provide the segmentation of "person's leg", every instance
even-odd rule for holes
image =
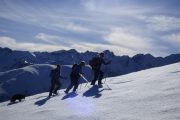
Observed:
[[[93,70],[94,74],[94,78],[91,83],[91,85],[94,85],[96,81],[97,80],[99,75],[99,71],[97,70]]]
[[[104,74],[101,70],[99,73],[99,75],[98,84],[102,84],[102,81]]]
[[[73,92],[77,92],[76,91],[79,85],[79,80],[78,82],[79,77],[77,77],[74,82],[74,87]]]
[[[56,86],[54,92],[52,93],[57,94],[59,94],[56,92],[60,89],[61,85],[60,81],[58,79],[56,82]]]
[[[70,84],[65,91],[65,93],[68,93],[71,88],[72,90],[73,84],[73,78],[74,78],[72,74],[70,75],[71,81],[71,83]]]
[[[53,88],[54,90],[55,84],[54,79],[52,79],[51,82],[51,87],[49,92],[49,96],[52,96]]]
[[[67,93],[68,93],[71,88],[72,90],[73,84],[71,82],[70,84],[64,92]]]

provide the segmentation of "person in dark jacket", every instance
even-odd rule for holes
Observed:
[[[98,78],[98,85],[101,85],[102,83],[102,81],[104,74],[101,70],[101,66],[102,64],[106,65],[111,64],[111,61],[105,62],[104,57],[104,53],[100,53],[99,56],[100,57],[96,57],[92,59],[92,63],[90,63],[91,66],[94,73],[94,78],[91,83],[91,86],[92,84],[93,86]]]
[[[60,89],[61,85],[60,80],[58,79],[63,78],[61,79],[65,78],[60,75],[60,70],[61,66],[59,65],[57,65],[57,67],[51,71],[50,75],[51,79],[51,87],[49,93],[49,97],[53,95],[52,94],[58,95],[57,90]]]
[[[70,73],[71,82],[67,89],[64,91],[66,94],[68,93],[71,88],[72,90],[72,87],[74,87],[73,90],[73,92],[76,92],[77,87],[78,89],[79,82],[80,74],[84,74],[82,72],[82,67],[85,66],[85,62],[84,61],[80,61],[82,62],[78,65],[79,64],[74,64],[72,68],[71,75]]]

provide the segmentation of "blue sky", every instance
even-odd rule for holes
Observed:
[[[8,47],[12,49],[18,50],[41,51],[49,51],[75,49],[81,52],[87,51],[87,50],[100,52],[107,49],[114,52],[117,55],[128,55],[132,56],[139,53],[144,53],[142,54],[150,53],[155,56],[165,56],[174,53],[180,53],[180,1],[178,0],[105,0],[0,0],[0,47]]]

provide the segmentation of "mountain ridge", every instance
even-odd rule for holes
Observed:
[[[23,67],[34,64],[56,64],[67,65],[71,65],[75,63],[79,63],[82,60],[86,61],[87,65],[88,64],[90,59],[92,59],[92,57],[98,56],[98,53],[96,52],[87,51],[82,53],[77,52],[75,49],[67,50],[62,50],[51,52],[34,52],[24,51],[12,50],[8,48],[1,48],[0,46],[0,58],[1,56],[0,63],[0,72],[3,72],[9,70]],[[135,55],[132,57],[126,56],[128,55],[118,56],[114,55],[114,53],[108,50],[104,50],[105,56],[106,54],[105,60],[112,60],[112,64],[107,66],[103,66],[104,69],[108,75],[109,76],[116,76],[124,74],[154,67],[158,67],[161,66],[178,62],[180,62],[180,54],[172,54],[168,56],[164,57],[155,57],[150,54],[139,54]]]

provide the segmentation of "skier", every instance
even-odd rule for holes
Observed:
[[[59,80],[60,78],[64,79],[62,78],[66,79],[60,75],[60,70],[61,66],[60,65],[56,65],[58,66],[50,72],[51,82],[51,87],[49,93],[49,97],[52,96],[52,93],[56,95],[58,95],[57,90],[60,89],[61,85],[60,81]]]
[[[66,94],[68,93],[71,88],[72,90],[72,87],[74,87],[73,90],[73,92],[76,92],[77,87],[78,89],[80,75],[83,74],[82,71],[82,67],[85,66],[85,61],[80,61],[82,62],[78,65],[79,64],[74,64],[72,68],[71,75],[70,73],[71,82],[67,89],[64,91]]]
[[[111,64],[111,60],[107,62],[104,61],[104,53],[103,52],[99,54],[99,57],[95,57],[91,60],[90,61],[89,63],[92,68],[92,69],[94,73],[94,78],[91,83],[91,86],[92,84],[93,86],[98,78],[98,85],[101,85],[102,83],[102,81],[104,74],[101,70],[101,66],[102,64],[106,65]]]

